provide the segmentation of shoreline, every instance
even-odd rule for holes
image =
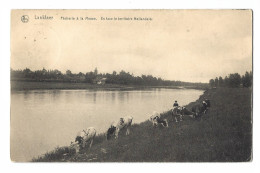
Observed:
[[[104,95],[111,94],[111,93],[115,96],[113,100],[121,99],[121,93],[125,96],[129,96],[130,100],[132,94],[136,95],[137,93],[137,98],[142,95],[142,97],[148,95],[148,98],[152,95],[161,100],[161,95],[159,98],[157,93],[168,93],[172,95],[175,95],[170,93],[189,93],[193,95],[190,99],[187,98],[183,105],[191,102],[196,100],[203,94],[203,90],[195,90],[183,89],[179,90],[175,89],[148,89],[144,90],[120,91],[119,90],[115,91],[104,91],[82,90],[41,90],[19,91],[13,92],[12,95],[16,95],[17,94],[21,96],[21,94],[25,96],[30,96],[34,95],[38,93],[41,95],[44,93],[50,94],[54,94],[56,98],[63,98],[61,99],[54,99],[63,102],[65,95],[68,95],[68,93],[80,93],[80,95],[91,94],[91,96],[94,96],[93,93],[97,93],[97,99],[100,94]],[[154,107],[149,106],[146,108],[148,102],[150,103],[149,99],[147,99],[145,99],[146,105],[140,105],[140,111],[134,111],[135,121],[134,119],[133,124],[139,124],[143,122],[148,119],[146,116],[153,112],[148,111],[154,109],[160,112],[166,112],[171,108],[171,104],[165,107],[165,103],[158,107],[158,102],[153,104],[159,109],[155,109]],[[52,151],[55,147],[60,146],[69,145],[67,138],[63,138],[61,143],[58,143],[54,138],[53,142],[57,145],[50,146],[47,151],[43,148],[35,149],[35,152],[31,152],[36,154],[28,157],[26,158],[31,159],[47,152],[48,151]],[[104,124],[100,126],[90,124],[97,129],[97,135],[102,134],[106,132],[107,128]],[[103,115],[100,114],[99,118],[94,118],[93,121],[98,122],[102,119]],[[69,131],[67,129],[67,133],[70,133],[72,130],[77,129],[77,124],[73,126],[74,128]],[[116,118],[108,118],[111,120],[107,120],[106,123],[113,120],[116,121]],[[92,112],[91,115],[99,115],[99,112]],[[108,111],[118,114],[121,114],[117,112],[111,111],[109,110],[114,108],[109,108]],[[43,140],[42,142],[46,145],[48,142]],[[131,107],[127,112],[132,113]],[[74,133],[70,139],[74,139]],[[142,111],[146,111],[148,113],[142,113]],[[86,111],[84,112],[88,114],[90,112]],[[57,95],[61,95],[61,97],[57,97]],[[14,99],[18,97],[12,96]],[[167,101],[167,103],[171,103],[171,101]],[[26,146],[30,146],[29,142]],[[165,95],[166,99],[168,94]],[[194,96],[192,93],[196,93]],[[186,97],[182,97],[183,100]],[[55,101],[53,104],[51,105],[55,105]],[[21,151],[21,156],[23,154]],[[174,98],[175,96],[170,97]],[[27,155],[26,152],[24,155]],[[113,102],[117,104],[119,103]],[[105,111],[101,111],[101,113],[103,112]],[[124,114],[123,112],[121,116]],[[27,124],[27,126],[29,125],[31,124]],[[77,95],[79,94],[72,94]],[[134,107],[136,106],[129,106]],[[85,108],[82,109],[86,110]],[[49,97],[44,97],[47,98]],[[120,111],[120,106],[119,109]],[[62,124],[61,127],[62,129]]]
[[[158,86],[138,85],[128,85],[108,84],[100,85],[96,84],[82,83],[74,83],[54,82],[47,82],[27,81],[10,81],[11,87],[11,91],[18,91],[39,90],[87,90],[85,89],[94,90],[135,90],[150,89],[154,88],[173,89],[191,89],[204,90],[208,89],[207,87],[203,87],[185,86]]]
[[[68,150],[69,146],[63,146],[59,147],[58,145],[58,147],[51,151],[46,153],[44,153],[36,157],[40,158],[49,153],[51,153],[55,151],[56,152],[60,152],[61,150],[61,152],[65,151],[69,153],[71,152]],[[97,133],[96,138],[98,138],[98,140],[102,140],[100,138],[104,139],[106,134],[106,131],[104,132]],[[188,103],[187,105],[182,105],[186,107],[186,106],[194,103],[198,100],[205,94],[206,90],[204,90],[204,92],[200,95],[199,95],[197,99]],[[141,122],[137,123],[133,123],[132,126],[138,126],[144,123],[145,123],[149,122],[147,117],[147,119]],[[165,114],[169,114],[170,110],[163,110],[162,112],[158,112],[164,116]],[[34,162],[36,161],[37,163],[37,158],[33,157],[30,161]],[[177,88],[180,89],[187,89],[185,88]],[[167,88],[170,89],[176,89],[174,88]],[[151,88],[150,86],[149,88]]]
[[[192,106],[201,102],[206,98],[211,99],[211,106],[207,114],[198,119],[194,119],[188,116],[184,116],[184,121],[176,123],[171,120],[171,115],[169,111],[163,113],[162,118],[166,118],[169,123],[169,128],[158,127],[156,128],[152,127],[152,123],[147,120],[139,124],[133,124],[131,127],[131,132],[129,136],[125,136],[123,131],[117,140],[105,141],[105,134],[99,134],[94,140],[92,148],[83,150],[76,154],[66,146],[54,149],[54,150],[31,160],[34,162],[247,162],[252,160],[252,122],[251,109],[252,89],[248,88],[219,88],[206,90],[197,100],[186,105],[186,108],[190,110]],[[225,104],[222,103],[225,98]]]
[[[67,152],[67,153],[71,154],[71,152],[69,148],[69,146],[61,146],[63,147],[58,147],[54,149],[54,150],[38,156],[38,160],[37,158],[32,158],[32,162],[37,162],[41,160],[41,158],[46,157],[49,153],[58,152]],[[205,96],[208,91],[209,90],[204,90],[203,94],[201,94],[197,100],[191,102],[186,105],[182,105],[185,107],[190,108],[200,100],[205,97]],[[100,138],[105,138],[106,132],[100,132],[102,133],[98,133],[96,137],[97,138],[100,140]],[[144,120],[143,122],[137,123],[132,124],[132,126],[139,126],[145,123],[149,122],[149,120]],[[170,110],[166,110],[162,112],[159,113],[163,116],[161,117],[163,117],[169,114],[170,114]],[[187,89],[185,88],[168,88],[171,89]],[[67,155],[66,153],[64,154]],[[150,86],[149,88],[151,88]],[[154,88],[153,86],[152,88]],[[73,154],[75,154],[74,152]]]

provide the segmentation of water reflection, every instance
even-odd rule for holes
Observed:
[[[21,93],[24,98],[24,100],[27,100],[31,98],[28,98],[34,96],[30,94],[30,91],[26,91],[28,90],[24,91],[24,93]]]
[[[93,94],[93,102],[96,103],[96,97],[97,95],[95,91]]]
[[[113,91],[111,94],[111,100],[114,104],[115,103],[116,95],[115,91],[114,93]]]
[[[57,101],[59,100],[61,92],[60,90],[51,90],[53,91],[49,91],[49,94],[52,99],[52,100]]]

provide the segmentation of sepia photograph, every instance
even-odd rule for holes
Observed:
[[[10,160],[15,162],[164,162],[252,162],[253,158],[252,136],[253,118],[253,11],[249,9],[213,9],[151,10],[145,9],[117,10],[30,10],[11,10],[10,35]]]

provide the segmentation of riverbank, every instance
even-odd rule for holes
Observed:
[[[47,82],[41,81],[43,82],[27,81],[11,81],[11,91],[15,91],[34,90],[38,90],[43,89],[41,90],[52,89],[60,89],[64,90],[77,89],[82,89],[101,90],[132,90],[139,89],[156,88],[160,88],[179,89],[185,89],[183,88],[190,89],[198,89],[205,90],[206,88],[207,87],[185,86],[187,87],[171,86],[149,86],[125,85],[109,84],[101,85],[85,83],[75,83],[55,82]]]
[[[120,135],[118,140],[114,140],[106,141],[104,133],[95,138],[92,149],[87,149],[76,154],[67,147],[60,147],[51,152],[47,153],[43,156],[33,159],[33,161],[46,162],[233,162],[250,161],[252,158],[251,152],[252,148],[251,99],[252,101],[251,89],[245,88],[218,88],[205,91],[203,95],[195,102],[190,103],[186,106],[189,110],[195,104],[199,103],[206,98],[211,99],[211,107],[208,113],[200,118],[195,120],[188,116],[184,116],[184,121],[176,123],[172,121],[170,112],[163,113],[163,117],[168,119],[170,127],[166,128],[159,127],[153,128],[151,122],[147,121],[140,124],[134,124],[131,128],[131,132],[129,136],[125,136],[123,131]]]

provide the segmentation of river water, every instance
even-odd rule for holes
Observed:
[[[74,139],[77,132],[88,127],[95,127],[98,133],[105,132],[112,122],[124,116],[130,115],[134,118],[132,123],[139,123],[148,119],[153,111],[162,112],[169,110],[176,99],[180,105],[186,105],[191,102],[196,100],[203,94],[203,90],[183,89],[145,89],[147,90],[115,91],[73,90],[44,90],[16,91],[11,93],[11,139],[10,143],[11,151],[11,159],[15,161],[29,161],[33,158],[52,150],[58,146],[69,145]]]

